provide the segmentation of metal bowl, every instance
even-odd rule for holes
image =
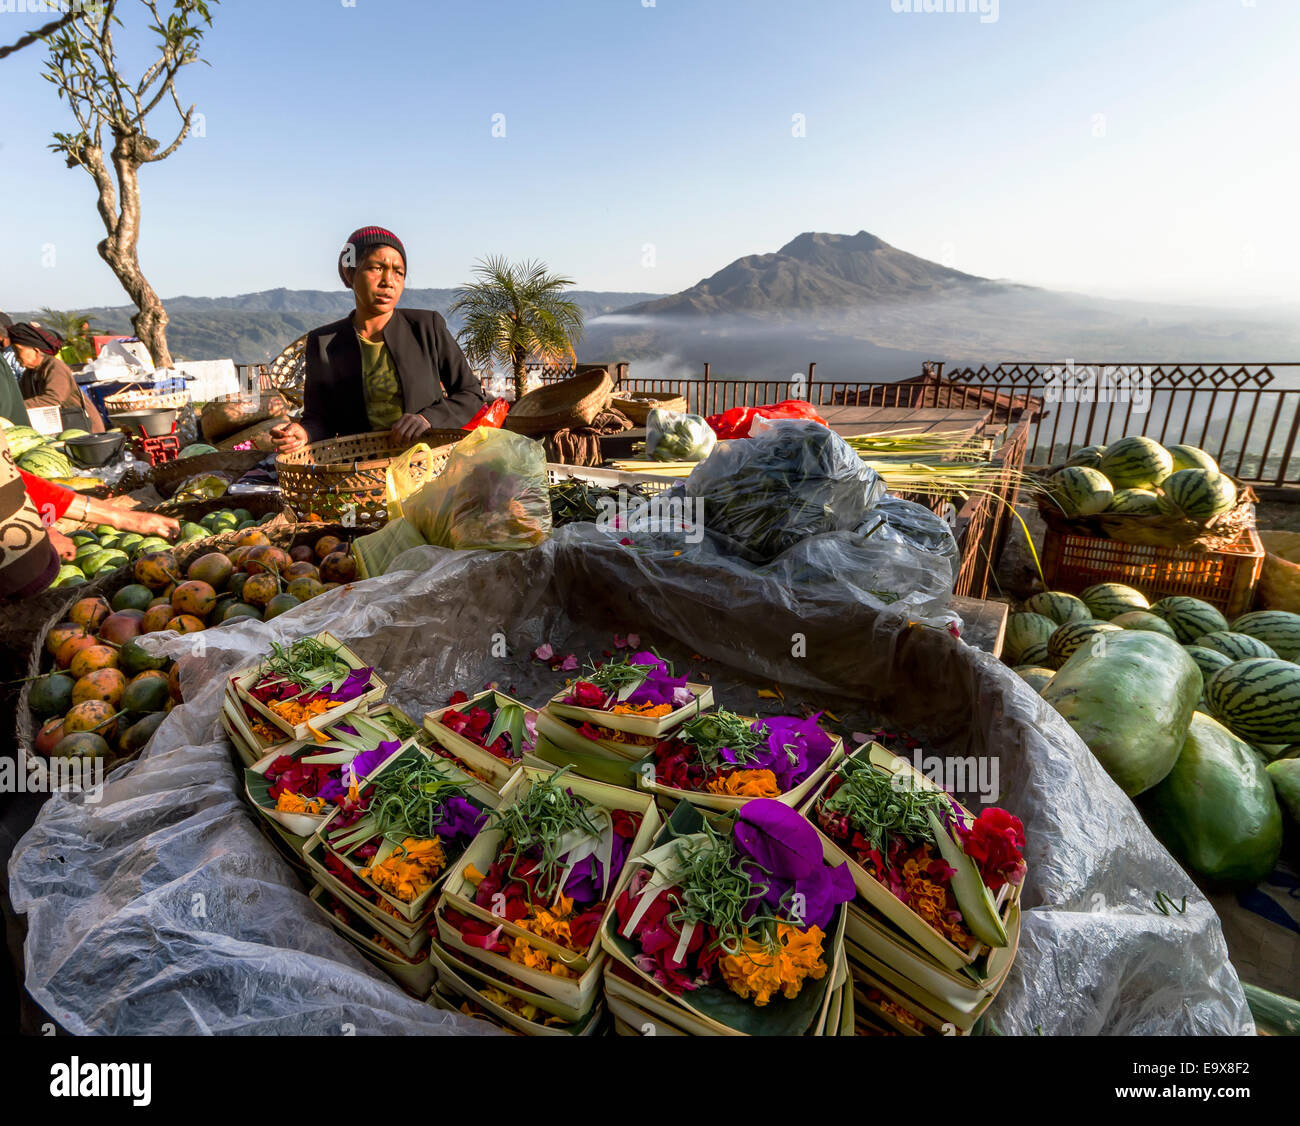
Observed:
[[[78,465],[86,468],[103,466],[113,459],[120,451],[126,440],[125,433],[116,432],[66,439],[64,445],[70,459]]]
[[[141,429],[147,437],[159,437],[171,434],[177,413],[176,409],[157,409],[119,413],[111,416],[113,425],[133,437],[138,436]]]

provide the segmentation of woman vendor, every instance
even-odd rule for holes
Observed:
[[[37,407],[56,406],[60,409],[63,429],[82,429],[94,433],[104,433],[105,426],[97,410],[77,385],[70,369],[57,355],[63,343],[53,334],[29,323],[16,323],[8,331],[9,340],[20,364],[25,369],[20,379],[23,400],[29,410]]]
[[[485,404],[478,381],[440,312],[396,308],[405,286],[406,258],[402,242],[389,231],[372,225],[353,232],[339,256],[339,277],[353,292],[357,307],[349,316],[307,334],[304,408],[301,421],[282,424],[270,433],[279,452],[288,452],[311,442],[370,431],[391,431],[396,440],[409,444],[431,429],[459,429]]]

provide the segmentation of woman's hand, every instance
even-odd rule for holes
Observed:
[[[277,453],[285,453],[294,451],[308,444],[309,437],[305,429],[299,422],[285,422],[271,429],[270,438],[276,449]]]
[[[60,559],[65,562],[72,562],[75,558],[77,546],[73,541],[50,526],[46,529],[51,543],[54,547]]]
[[[157,535],[173,542],[180,534],[180,525],[177,520],[152,512],[132,513],[130,527],[125,521],[121,521],[118,526],[146,535]]]
[[[414,442],[419,436],[432,428],[431,423],[420,414],[408,414],[402,415],[392,428],[391,433],[402,442]]]

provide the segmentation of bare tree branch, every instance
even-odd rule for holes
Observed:
[[[14,44],[0,48],[0,59],[54,34],[76,19],[78,15],[78,9],[72,8],[58,19],[47,24],[38,29],[23,36]]]

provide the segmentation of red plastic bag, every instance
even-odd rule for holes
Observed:
[[[463,428],[469,432],[481,427],[501,428],[508,413],[509,407],[508,401],[502,398],[498,398],[484,405]]]
[[[807,419],[825,426],[830,425],[818,415],[813,405],[809,401],[791,399],[774,404],[757,407],[738,407],[707,418],[707,422],[714,430],[720,440],[749,437],[754,418],[779,419]]]

